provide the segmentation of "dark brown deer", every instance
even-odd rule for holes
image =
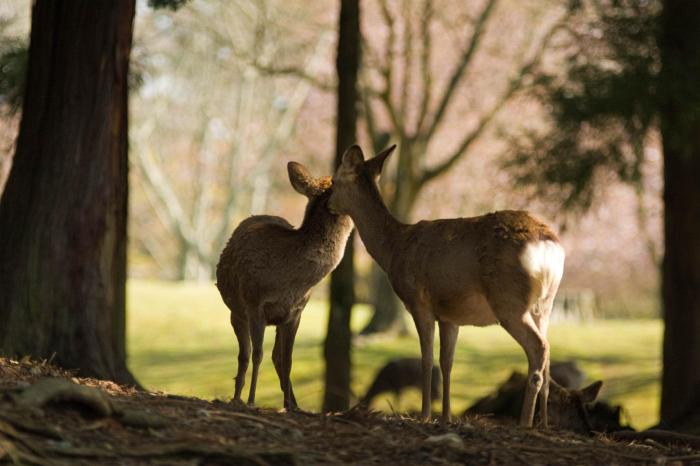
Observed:
[[[369,407],[374,398],[383,393],[393,393],[397,398],[405,389],[414,387],[420,389],[422,385],[422,363],[420,358],[399,358],[391,360],[378,371],[372,383],[359,404]],[[431,380],[432,386],[431,395],[433,401],[439,398],[439,387],[441,379],[439,369],[434,366]]]
[[[252,216],[240,223],[233,233],[222,253],[216,270],[217,286],[224,302],[231,311],[231,323],[239,343],[238,366],[235,382],[234,401],[240,401],[251,351],[253,365],[248,404],[254,404],[259,365],[262,359],[264,331],[267,325],[276,325],[276,335],[272,357],[284,396],[284,407],[294,410],[297,406],[290,379],[293,346],[302,311],[308,301],[311,288],[336,267],[342,257],[346,243],[352,228],[352,222],[348,216],[331,213],[327,205],[332,189],[331,177],[313,178],[301,164],[291,161],[288,165],[289,178],[294,189],[309,198],[302,225],[296,230],[284,218],[262,215]]]
[[[394,145],[366,163],[360,147],[354,145],[346,151],[335,175],[329,205],[333,212],[350,215],[369,253],[388,275],[393,288],[413,317],[420,341],[422,362],[422,416],[430,418],[434,328],[437,320],[440,334],[440,363],[443,381],[443,422],[450,421],[450,377],[459,325],[481,326],[499,324],[524,348],[529,364],[528,383],[520,420],[522,425],[532,426],[536,396],[545,402],[540,403],[542,423],[547,426],[547,403],[549,376],[549,348],[547,330],[552,304],[562,276],[565,255],[556,235],[550,228],[526,212],[502,211],[471,218],[448,219],[405,224],[394,218],[385,206],[376,184],[376,180],[386,159],[394,149]]]
[[[550,423],[562,428],[583,434],[589,434],[595,432],[614,432],[630,429],[621,423],[621,418],[622,411],[620,406],[614,406],[602,401],[595,401],[603,382],[597,381],[583,388],[567,387],[559,384],[552,363],[552,379],[550,383],[550,393],[548,399],[548,411]],[[464,412],[463,416],[490,415],[497,419],[517,419],[522,410],[523,398],[527,385],[527,376],[519,372],[513,372],[509,378],[498,387],[496,391],[478,400]]]

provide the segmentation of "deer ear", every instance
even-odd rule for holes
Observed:
[[[315,181],[308,171],[302,164],[292,161],[287,164],[289,178],[292,186],[299,193],[308,197],[315,195],[316,185]]]
[[[600,381],[596,381],[590,385],[580,390],[581,401],[585,403],[590,403],[594,401],[597,397],[604,382]]]
[[[342,166],[349,168],[355,171],[362,167],[362,165],[364,162],[364,156],[361,149],[358,145],[353,145],[345,151],[342,157]]]
[[[368,171],[373,178],[377,178],[380,174],[382,170],[384,163],[389,156],[393,153],[397,146],[395,144],[381,152],[373,158],[369,160],[365,163]]]

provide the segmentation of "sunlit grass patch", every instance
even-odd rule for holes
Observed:
[[[150,389],[209,398],[231,398],[237,349],[235,336],[229,322],[229,313],[213,284],[177,283],[131,280],[128,286],[128,342],[130,366],[140,381]],[[601,397],[624,405],[635,427],[645,427],[657,421],[662,326],[659,320],[599,320],[584,324],[564,323],[551,326],[552,359],[576,359],[592,381],[598,379],[606,381]],[[526,370],[526,358],[518,345],[499,327],[478,328],[463,327],[460,332],[453,372],[453,410],[458,414],[475,399],[489,392],[515,369]],[[299,403],[304,409],[318,410],[321,404],[323,371],[322,343],[327,323],[327,304],[313,299],[304,312],[295,346],[292,378]],[[354,353],[353,391],[358,396],[363,394],[377,369],[392,357],[420,355],[417,338],[412,333],[409,337],[369,340],[356,346]],[[270,359],[275,329],[271,327],[266,331],[264,356],[257,393],[258,405],[281,407],[281,395],[276,374]],[[385,397],[377,400],[374,407],[389,410],[391,405],[400,410],[419,410],[419,392],[415,390],[403,397],[398,408],[394,399]],[[354,328],[359,328],[368,317],[367,306],[357,306],[353,321]]]

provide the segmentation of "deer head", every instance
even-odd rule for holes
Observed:
[[[353,145],[343,154],[342,161],[333,178],[333,191],[329,200],[329,208],[334,212],[341,214],[349,214],[354,205],[362,205],[361,196],[363,192],[375,192],[379,196],[376,183],[385,162],[395,149],[397,145],[393,145],[381,152],[372,159],[365,161],[363,153],[359,146]]]
[[[591,419],[590,408],[591,404],[595,401],[602,386],[602,381],[595,382],[588,386],[578,390],[568,390],[562,387],[555,382],[551,381],[549,396],[549,415],[553,424],[576,432],[587,433],[593,429],[593,419]]]

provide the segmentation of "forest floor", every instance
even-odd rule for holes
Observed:
[[[681,445],[662,445],[653,441],[619,442],[602,435],[586,437],[559,430],[525,429],[510,425],[498,425],[486,418],[461,421],[442,427],[436,422],[427,423],[408,417],[356,410],[338,414],[290,413],[243,407],[220,401],[210,401],[138,390],[111,382],[79,377],[43,362],[19,361],[0,358],[0,462],[43,465],[132,465],[151,464],[166,465],[283,464],[374,464],[378,465],[413,464],[545,465],[656,464],[678,465],[700,462],[700,451]]]

